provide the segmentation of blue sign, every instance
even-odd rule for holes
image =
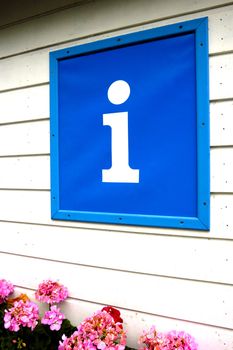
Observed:
[[[52,219],[124,224],[209,230],[209,139],[208,56],[207,19],[200,19],[144,31],[52,52],[50,57],[51,109],[51,141]]]

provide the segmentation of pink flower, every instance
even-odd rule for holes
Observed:
[[[55,281],[50,280],[46,280],[39,284],[39,285],[38,289],[35,294],[36,299],[41,302],[44,302],[50,304],[54,304],[59,303],[65,300],[68,296],[68,292],[67,288]]]
[[[38,306],[34,303],[28,300],[25,302],[22,300],[20,300],[15,302],[14,303],[13,307],[8,310],[5,310],[4,321],[4,326],[5,328],[15,332],[19,331],[20,327],[21,326],[31,328],[32,331],[36,326],[38,322],[39,316],[39,311]]]
[[[51,330],[56,330],[56,331],[60,330],[61,326],[62,323],[65,317],[63,313],[61,313],[59,308],[56,307],[58,306],[51,306],[50,310],[46,312],[45,313],[45,314],[41,321],[42,324],[46,324],[49,325]]]
[[[166,350],[196,350],[199,348],[198,347],[193,337],[187,333],[183,332],[172,331],[166,334],[167,341],[167,345]]]
[[[140,350],[148,349],[151,350],[163,350],[167,349],[166,346],[166,337],[161,333],[156,330],[155,326],[152,326],[148,332],[144,330],[142,336],[141,335],[138,342],[140,346],[139,349]]]
[[[122,323],[116,323],[113,318],[108,312],[104,311],[98,311],[92,316],[86,319],[79,325],[77,329],[70,338],[64,337],[61,339],[64,341],[60,341],[59,350],[100,350],[124,350],[126,343],[126,335],[122,328]]]
[[[0,304],[2,304],[10,294],[12,294],[14,290],[14,287],[12,283],[8,281],[4,280],[6,279],[1,279],[0,282]]]
[[[152,350],[196,350],[199,348],[195,342],[193,337],[188,334],[184,332],[179,332],[173,331],[166,334],[160,333],[156,331],[155,326],[152,326],[148,332],[144,331],[142,335],[139,339],[139,344],[142,345],[138,350],[143,350],[147,349]]]

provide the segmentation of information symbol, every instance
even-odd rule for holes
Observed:
[[[107,125],[111,127],[112,131],[111,150],[112,165],[110,169],[102,169],[102,182],[129,183],[139,183],[139,169],[132,169],[129,165],[129,147],[128,124],[128,112],[119,112],[117,113],[111,113],[103,115],[103,125]],[[111,84],[108,90],[108,98],[111,103],[117,105],[124,104],[122,103],[126,102],[130,95],[130,88],[129,84],[125,81],[121,80],[117,80]]]

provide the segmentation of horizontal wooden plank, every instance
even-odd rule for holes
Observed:
[[[147,25],[147,29],[152,26],[156,27],[184,20],[200,17],[209,16],[211,33],[210,38],[210,53],[217,52],[224,50],[229,50],[232,45],[231,32],[231,24],[233,16],[233,6],[223,7],[227,4],[231,5],[232,1],[226,1],[222,4],[215,0],[188,2],[184,0],[178,1],[174,7],[172,1],[162,2],[154,2],[150,0],[144,0],[142,9],[142,3],[139,1],[131,0],[126,2],[121,0],[116,3],[105,1],[86,2],[86,4],[38,18],[7,28],[1,31],[1,38],[0,57],[4,57],[20,53],[29,50],[50,46],[72,40],[77,40],[106,32],[110,32],[125,28]],[[216,10],[216,5],[224,5]],[[143,28],[138,27],[139,30]]]
[[[233,249],[233,241],[204,239],[166,236],[115,232],[111,231],[93,230],[75,228],[30,225],[0,222],[0,232],[5,232],[4,239],[1,243],[1,251],[8,253],[40,258],[60,261],[83,265],[114,269],[140,273],[147,273],[160,276],[190,279],[221,283],[226,283],[233,284],[233,275],[232,277],[233,263],[232,255]],[[102,247],[104,251],[102,255],[96,247]],[[54,243],[56,239],[56,249],[51,249]]]
[[[8,25],[13,22],[21,21],[33,16],[37,16],[49,11],[53,11],[62,7],[76,3],[83,3],[88,0],[51,0],[49,1],[45,0],[41,0],[38,2],[33,2],[30,0],[20,0],[20,2],[16,1],[12,4],[12,2],[5,2],[4,7],[0,14],[0,26]],[[14,5],[14,11],[11,10]]]
[[[214,238],[220,238],[233,239],[233,218],[232,214],[233,206],[233,195],[211,195],[211,228],[210,232],[202,232],[190,230],[179,230],[147,227],[120,225],[111,225],[87,223],[56,220],[50,220],[50,192],[42,191],[0,190],[0,221],[7,221],[40,224],[73,227],[86,228],[102,230],[106,230],[120,232],[129,232],[155,234],[159,234],[181,236],[188,236]]]
[[[48,50],[42,50],[40,51],[9,58],[1,61],[0,68],[0,74],[1,78],[0,85],[0,91],[8,90],[13,88],[26,87],[43,83],[48,83],[49,79],[49,55]]]
[[[0,126],[0,156],[11,155],[40,154],[44,154],[49,153],[49,121],[41,121],[39,122],[27,123],[4,125]]]
[[[224,52],[232,51],[233,45],[232,31],[233,13],[233,6],[228,6],[220,9],[216,9],[205,14],[209,17],[209,53],[212,54]]]
[[[212,102],[210,105],[210,130],[211,146],[219,146],[224,145],[226,146],[233,145],[233,137],[232,139],[233,131],[233,101],[225,101],[223,102]]]
[[[122,308],[169,317],[221,327],[232,328],[232,319],[233,301],[232,294],[233,290],[233,286],[213,284],[159,277],[155,276],[88,267],[45,260],[18,256],[7,254],[0,254],[2,275],[5,275],[17,285],[33,289],[45,278],[50,278],[62,280],[65,285],[69,287],[71,297],[92,302],[111,305],[114,304]],[[99,246],[100,254],[104,253]],[[14,272],[17,265],[17,273]],[[77,255],[79,249],[77,245]]]
[[[232,330],[229,330],[201,324],[184,321],[176,319],[158,316],[121,308],[118,308],[124,321],[124,329],[127,333],[127,345],[136,349],[138,348],[137,342],[144,329],[148,330],[153,325],[155,325],[157,329],[163,332],[167,332],[171,330],[185,331],[194,337],[199,346],[198,350],[214,349],[217,347],[218,350],[229,350],[233,347]],[[105,306],[105,304],[100,304],[74,299],[67,299],[61,306],[61,310],[73,325],[77,325],[87,317],[91,316],[95,312]],[[15,287],[14,297],[22,293],[26,293],[34,301],[34,291],[28,289]],[[41,315],[43,315],[44,309],[43,305],[39,304]]]
[[[210,100],[219,100],[223,99],[232,98],[233,94],[232,84],[233,78],[233,54],[230,54],[222,56],[215,56],[210,58]]]
[[[224,193],[223,192],[233,193],[233,175],[232,177],[233,171],[233,146],[232,148],[214,149],[211,150],[211,191],[214,192]]]
[[[49,118],[49,85],[44,85],[46,86],[41,86],[12,91],[0,94],[0,124],[31,120],[35,120],[45,118]]]
[[[50,160],[49,156],[39,156],[33,157],[20,157],[0,158],[0,188],[17,189],[17,188],[32,189],[38,189],[42,190],[50,188]]]

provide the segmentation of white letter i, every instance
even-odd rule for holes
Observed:
[[[139,170],[130,168],[129,163],[128,129],[128,112],[120,112],[118,113],[111,113],[103,115],[103,125],[107,125],[111,127],[112,133],[111,145],[112,165],[110,169],[102,169],[102,182],[130,183],[139,183]],[[108,90],[108,98],[111,103],[119,105],[125,102],[128,98],[130,94],[130,88],[127,82],[122,80],[118,80],[111,84]]]

